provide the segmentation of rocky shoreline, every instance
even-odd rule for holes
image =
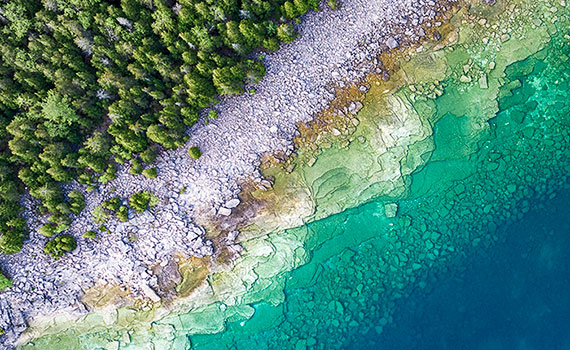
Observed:
[[[87,206],[82,214],[75,218],[69,231],[79,241],[78,248],[72,253],[56,261],[41,252],[45,238],[34,230],[21,252],[12,256],[0,256],[1,268],[14,280],[14,286],[0,295],[0,326],[6,333],[0,337],[0,348],[11,348],[32,319],[58,313],[84,314],[89,311],[79,299],[97,282],[120,286],[132,296],[158,302],[162,295],[156,293],[158,281],[151,271],[152,266],[169,264],[176,252],[186,256],[204,257],[217,254],[213,244],[205,238],[205,230],[196,223],[195,218],[228,216],[239,202],[236,198],[240,191],[239,182],[252,177],[260,186],[264,184],[258,169],[261,155],[272,153],[290,154],[293,150],[292,140],[297,134],[296,123],[309,121],[335,98],[334,88],[359,81],[379,66],[376,57],[385,50],[398,48],[425,36],[424,26],[438,26],[435,15],[447,9],[448,2],[402,0],[397,2],[390,1],[344,0],[340,9],[333,11],[323,4],[321,12],[307,14],[298,28],[300,38],[275,53],[264,55],[267,75],[255,88],[257,93],[225,98],[215,107],[220,116],[206,124],[202,122],[189,130],[189,146],[198,145],[204,154],[196,161],[187,156],[187,147],[162,153],[155,161],[159,176],[152,180],[129,174],[127,168],[121,168],[116,179],[97,191],[86,194]],[[149,190],[159,197],[159,203],[152,211],[141,214],[130,213],[128,222],[122,224],[113,218],[107,225],[111,233],[99,235],[99,240],[91,241],[80,238],[83,232],[97,227],[91,220],[91,210],[112,195],[124,197],[141,190]],[[34,219],[33,200],[23,198],[29,209],[26,213],[32,229],[40,224]]]

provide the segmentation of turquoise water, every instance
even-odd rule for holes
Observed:
[[[560,2],[542,3],[523,1],[521,7],[541,14],[527,22],[528,13],[507,10],[503,19],[492,17],[506,4],[498,3],[493,9],[472,7],[468,14],[460,13],[452,26],[460,28],[459,42],[437,52],[428,51],[401,69],[411,80],[395,77],[397,90],[386,95],[384,85],[371,86],[358,117],[361,123],[349,148],[329,148],[320,155],[314,166],[299,165],[295,173],[279,175],[272,196],[289,196],[275,211],[284,210],[285,221],[311,215],[312,194],[320,218],[374,197],[378,199],[284,232],[272,228],[269,235],[243,240],[244,258],[231,273],[210,275],[209,284],[221,297],[200,307],[179,310],[161,319],[136,321],[134,309],[120,309],[117,324],[107,323],[96,313],[68,327],[64,322],[24,347],[29,349],[92,348],[148,349],[296,349],[568,349],[569,343],[570,298],[564,296],[570,285],[568,274],[570,171],[570,105],[568,90],[570,70],[570,24]],[[402,131],[372,127],[391,114],[409,114],[405,130],[416,137],[415,143],[401,139],[385,152],[374,147],[383,130]],[[499,33],[487,44],[481,39],[492,34],[489,26],[470,26],[462,20],[480,11],[490,11],[483,16],[512,34],[508,41]],[[444,91],[440,97],[424,98],[431,86]],[[386,216],[386,204],[397,209],[395,217]],[[287,200],[301,202],[299,211],[289,208]],[[537,19],[553,21],[547,26],[536,26]],[[299,178],[306,180],[306,188],[295,187]],[[406,101],[406,105],[386,105],[390,101]],[[246,227],[240,238],[256,232]],[[272,216],[268,217],[267,227],[273,227]],[[371,178],[385,171],[387,177]],[[339,168],[338,161],[350,156]]]
[[[427,165],[411,177],[411,190],[408,199],[399,201],[395,219],[384,216],[384,201],[372,202],[296,229],[311,231],[305,249],[314,251],[311,262],[287,275],[286,302],[278,307],[262,304],[255,305],[256,313],[249,321],[228,322],[226,331],[220,334],[188,336],[196,349],[554,349],[567,349],[570,345],[570,301],[565,292],[570,287],[568,254],[569,242],[570,103],[568,97],[568,80],[570,69],[566,39],[560,35],[544,50],[507,68],[507,75],[499,95],[500,112],[489,122],[490,128],[477,129],[478,115],[455,115],[453,104],[472,103],[460,86],[448,81],[444,95],[435,101],[440,120],[434,125],[435,149]],[[339,253],[334,249],[339,245],[349,246]]]

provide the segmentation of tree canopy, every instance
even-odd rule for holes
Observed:
[[[168,0],[54,0],[50,1],[0,0],[0,251],[7,254],[18,252],[27,236],[25,221],[20,220],[19,194],[27,191],[41,202],[40,213],[57,217],[78,214],[86,206],[80,192],[64,192],[60,184],[75,180],[93,190],[98,183],[104,184],[115,177],[117,163],[130,163],[134,174],[142,174],[151,178],[156,176],[156,170],[144,168],[141,162],[153,163],[158,148],[177,148],[188,140],[186,128],[197,122],[200,110],[214,106],[219,95],[240,94],[245,83],[255,83],[264,75],[265,67],[250,54],[255,50],[276,50],[281,42],[289,42],[295,38],[293,22],[310,8],[319,9],[317,0],[186,0],[177,2]],[[58,235],[67,224],[51,223],[42,231],[47,236]]]

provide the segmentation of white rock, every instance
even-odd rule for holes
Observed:
[[[126,344],[130,344],[131,340],[131,338],[129,332],[125,332],[125,334],[124,332],[121,338],[121,341]]]
[[[119,342],[117,341],[113,341],[106,344],[105,350],[119,350]]]
[[[398,41],[393,37],[391,37],[386,41],[386,45],[390,48],[388,49],[393,49],[398,47],[399,45]]]
[[[237,197],[226,202],[224,206],[227,208],[232,209],[236,207],[240,204],[240,201]]]
[[[227,216],[231,215],[231,209],[226,208],[224,207],[220,207],[218,211],[219,216],[220,215]]]
[[[146,284],[142,284],[141,288],[143,293],[150,299],[155,303],[159,302],[161,299],[151,287]]]
[[[481,89],[487,89],[488,87],[487,75],[483,75],[479,80],[478,82]]]

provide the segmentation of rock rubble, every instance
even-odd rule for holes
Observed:
[[[23,198],[29,209],[26,213],[32,229],[29,240],[20,253],[10,256],[0,256],[1,268],[14,280],[14,286],[0,295],[0,327],[6,331],[0,338],[0,348],[10,348],[26,328],[26,320],[59,312],[83,314],[88,311],[79,300],[86,290],[101,281],[127,286],[133,295],[159,302],[157,279],[150,270],[151,265],[171,260],[175,253],[201,257],[215,254],[213,246],[205,237],[205,230],[196,225],[193,218],[205,215],[231,215],[232,209],[238,205],[239,182],[247,178],[261,179],[258,169],[260,156],[269,153],[290,154],[293,150],[292,138],[297,135],[296,123],[309,121],[332,101],[335,95],[334,86],[344,86],[348,82],[358,81],[377,67],[377,56],[385,50],[398,48],[425,35],[422,25],[434,20],[437,13],[446,10],[447,1],[407,0],[344,0],[340,9],[332,12],[324,3],[321,11],[308,13],[298,27],[299,39],[263,57],[268,73],[256,87],[256,93],[222,98],[216,108],[220,117],[196,125],[189,130],[190,144],[199,146],[203,154],[197,161],[187,156],[187,147],[161,153],[157,159],[158,178],[150,179],[130,174],[127,167],[120,167],[117,179],[94,192],[86,194],[87,206],[83,213],[74,219],[69,233],[78,239],[78,249],[56,261],[42,253],[42,248],[46,239],[34,230],[41,224],[33,214],[33,199]],[[91,221],[91,210],[114,194],[123,198],[142,190],[152,191],[159,199],[159,204],[150,212],[129,214],[130,221],[125,223],[111,219],[107,225],[110,233],[100,233],[95,241],[80,237],[84,232],[99,227]],[[363,105],[356,104],[349,106],[355,111]]]

